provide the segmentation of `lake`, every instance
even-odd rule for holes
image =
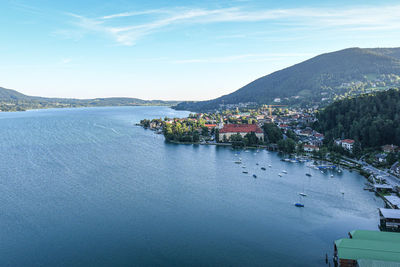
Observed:
[[[341,174],[334,173],[334,177],[309,168],[303,163],[282,162],[279,154],[263,150],[235,151],[228,147],[197,145],[179,145],[165,143],[163,136],[134,125],[143,118],[185,117],[189,112],[175,111],[166,107],[107,107],[93,108],[36,110],[17,113],[0,113],[0,266],[243,266],[325,266],[325,253],[332,259],[334,239],[346,237],[349,231],[356,229],[378,230],[379,218],[377,208],[383,206],[383,202],[372,193],[363,190],[365,179],[357,173],[345,171]],[[305,208],[297,208],[293,204],[299,200],[299,192],[304,191],[309,195],[302,200]],[[240,156],[249,173],[244,175],[242,165],[233,163]],[[288,172],[281,177],[277,176],[283,170]],[[310,170],[312,177],[304,175]]]

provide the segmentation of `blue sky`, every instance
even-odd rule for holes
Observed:
[[[53,97],[65,97],[88,98],[117,96],[136,97],[144,99],[189,100],[201,100],[214,98],[232,92],[259,77],[300,62],[316,55],[350,47],[395,47],[400,45],[400,1],[339,1],[271,1],[267,0],[255,1],[247,0],[215,1],[107,1],[103,0],[73,1],[43,1],[1,0],[0,5],[0,86],[15,89],[26,94]]]

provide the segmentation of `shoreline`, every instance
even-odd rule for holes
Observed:
[[[55,107],[57,106],[52,107],[34,108],[30,108],[22,110],[6,110],[4,111],[0,110],[0,113],[15,113],[31,111],[47,110],[52,109],[70,109],[89,108],[95,108],[114,107],[168,107],[172,109],[172,106],[170,105],[143,105],[137,104],[139,105],[114,105],[94,106],[80,106],[72,107],[74,106],[68,107]]]

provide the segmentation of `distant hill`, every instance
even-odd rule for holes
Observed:
[[[394,86],[400,86],[400,48],[374,48],[370,49],[351,48],[320,55],[300,63],[257,79],[236,91],[213,100],[196,102],[182,102],[174,108],[195,111],[205,111],[217,109],[223,105],[227,107],[241,103],[253,102],[259,104],[273,104],[278,102],[282,104],[295,104],[320,105],[345,96],[377,90],[384,90]]]
[[[21,111],[29,109],[52,108],[75,107],[84,107],[107,106],[132,106],[155,105],[170,106],[178,104],[178,101],[147,100],[145,100],[134,98],[124,98],[118,97],[106,98],[84,99],[55,98],[50,98],[31,96],[25,95],[15,90],[0,87],[0,111]]]

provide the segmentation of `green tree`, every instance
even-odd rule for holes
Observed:
[[[251,146],[258,145],[260,141],[254,132],[250,132],[252,133],[247,133],[245,136],[245,145],[247,146]]]
[[[294,140],[289,138],[285,138],[287,139],[282,139],[278,141],[278,148],[279,150],[284,152],[285,153],[289,153],[289,154],[294,152],[296,148],[296,144]]]
[[[282,131],[280,130],[278,126],[273,123],[267,123],[263,125],[263,128],[265,136],[269,143],[277,143],[279,140],[283,139]]]

